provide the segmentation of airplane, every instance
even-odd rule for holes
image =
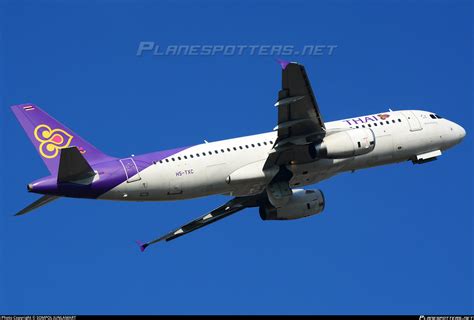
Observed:
[[[448,149],[461,142],[466,133],[463,127],[432,112],[419,110],[387,111],[324,123],[304,66],[295,62],[279,60],[282,71],[282,86],[275,104],[278,114],[278,122],[272,132],[247,136],[121,158],[113,157],[105,154],[33,104],[21,104],[10,107],[49,170],[52,174],[27,184],[27,191],[44,195],[15,215],[22,215],[62,197],[87,198],[103,200],[136,201],[161,201],[182,200],[219,194],[233,197],[228,202],[190,222],[156,239],[144,243],[137,241],[141,251],[152,244],[162,241],[170,241],[250,207],[258,207],[261,220],[287,220],[303,218],[321,213],[326,205],[322,190],[301,188],[322,181],[340,173],[406,161],[421,164],[435,160]]]

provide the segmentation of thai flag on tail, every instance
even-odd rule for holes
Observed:
[[[34,107],[30,105],[26,105],[28,106],[24,106],[23,109],[25,111],[30,111],[35,110],[35,107]]]

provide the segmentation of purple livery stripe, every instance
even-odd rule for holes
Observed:
[[[68,128],[49,115],[34,104],[23,104],[10,107],[51,173],[51,175],[35,181],[29,184],[30,191],[43,194],[84,198],[97,198],[127,180],[126,170],[118,158],[106,155]],[[99,179],[89,184],[67,183],[57,183],[57,176],[61,148],[76,146],[88,163],[99,175]],[[189,147],[173,149],[145,154],[133,157],[138,173],[153,165],[153,161],[159,161],[184,150]]]
[[[91,165],[94,170],[98,172],[99,176],[98,180],[88,185],[84,185],[73,183],[64,183],[58,184],[56,175],[52,175],[35,181],[31,184],[34,192],[68,197],[91,198],[95,198],[99,197],[127,180],[127,176],[124,168],[118,159],[99,163]],[[140,155],[133,157],[135,163],[139,173],[154,164],[153,161],[159,161],[187,149],[188,147],[181,148],[156,152]]]

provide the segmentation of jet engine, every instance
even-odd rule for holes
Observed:
[[[375,136],[372,130],[367,128],[361,128],[357,129],[354,129],[337,132],[327,135],[319,145],[315,145],[316,156],[320,158],[335,159],[342,159],[366,154],[372,151],[375,147]]]
[[[323,194],[320,190],[312,190],[294,189],[287,204],[279,208],[274,207],[270,203],[260,206],[259,210],[260,216],[262,220],[287,220],[298,219],[320,213],[324,210],[325,202]]]

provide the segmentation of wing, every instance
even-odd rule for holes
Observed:
[[[140,247],[141,251],[143,251],[150,245],[164,240],[169,241],[177,238],[222,219],[246,208],[257,206],[261,196],[252,196],[250,197],[241,197],[232,199],[223,205],[200,217],[154,240],[144,243],[137,241]]]
[[[275,105],[278,109],[278,124],[275,128],[278,132],[278,136],[273,149],[270,153],[264,168],[268,168],[275,165],[282,165],[290,163],[303,163],[312,161],[314,157],[309,147],[311,143],[317,142],[321,141],[325,134],[325,127],[307,75],[304,66],[293,62],[280,61],[282,68],[282,88],[279,92],[278,96],[278,100]]]

